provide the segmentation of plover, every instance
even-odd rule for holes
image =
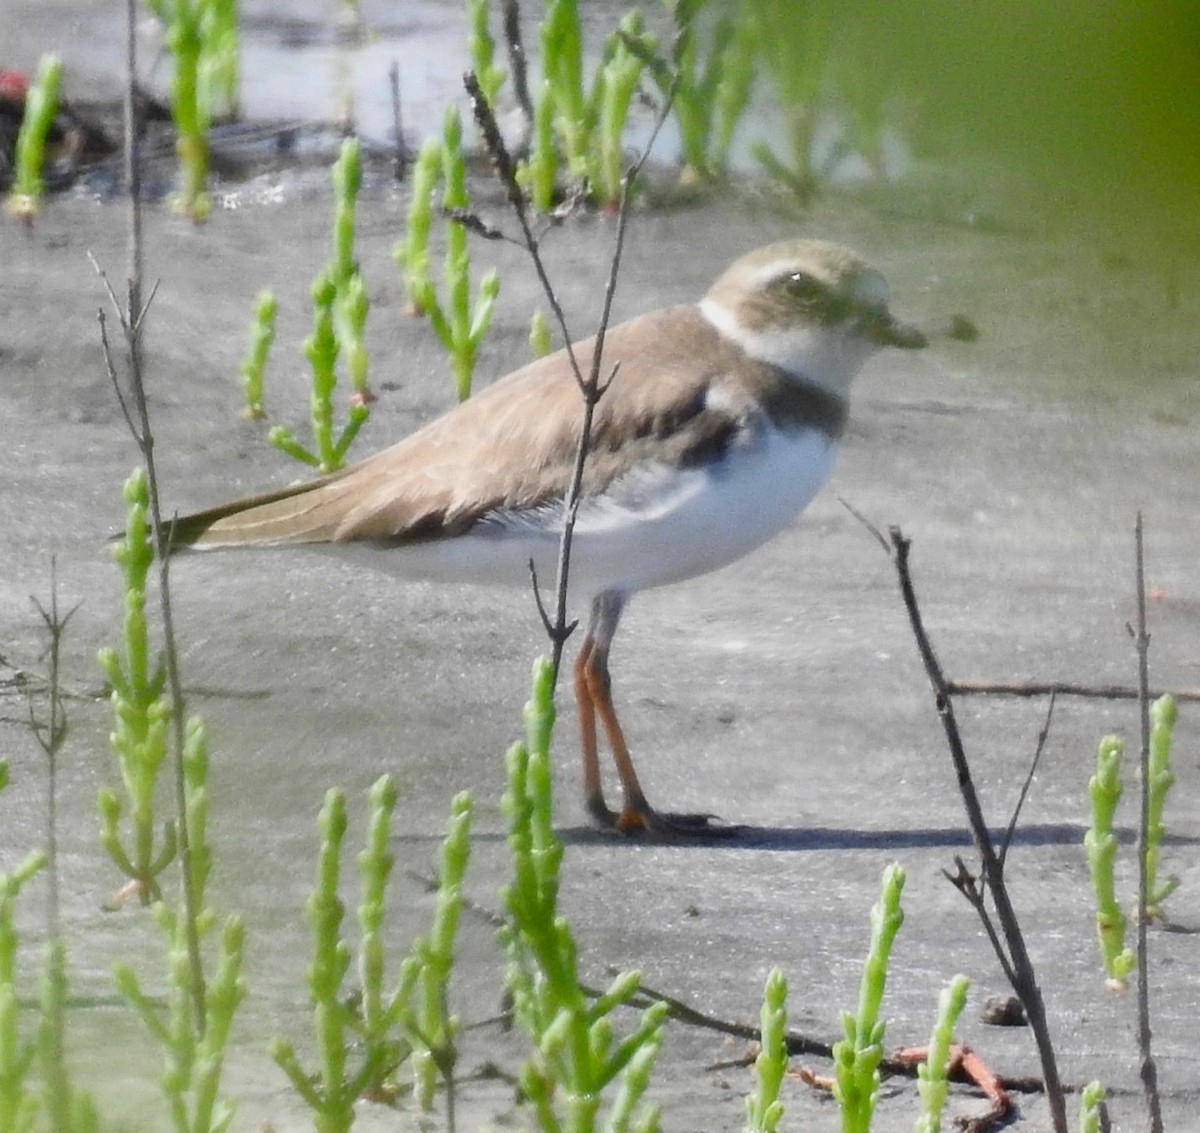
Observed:
[[[604,368],[620,366],[596,409],[570,568],[570,592],[590,597],[590,621],[574,667],[587,810],[601,825],[668,835],[708,829],[708,816],[665,814],[649,806],[610,695],[609,650],[627,601],[638,591],[694,577],[729,564],[775,536],[810,502],[830,474],[846,422],[850,381],[879,347],[923,347],[924,336],[891,316],[884,277],[842,246],[815,240],[792,240],[763,247],[733,262],[700,302],[642,315],[607,331]],[[564,350],[513,371],[395,445],[337,473],[179,518],[174,526],[174,549],[305,547],[337,552],[405,578],[529,586],[531,559],[541,579],[553,579],[567,491],[583,416],[583,401]],[[607,738],[624,797],[620,811],[610,810],[603,795],[597,723]],[[577,358],[591,358],[592,341],[576,345]]]

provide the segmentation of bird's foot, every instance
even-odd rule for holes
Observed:
[[[725,823],[717,815],[702,813],[676,813],[660,812],[651,807],[644,798],[628,799],[620,812],[612,811],[601,797],[588,799],[588,809],[594,821],[602,827],[624,834],[643,833],[652,840],[669,841],[693,838],[705,839],[736,836],[742,827]]]
[[[727,824],[717,815],[705,813],[685,813],[659,812],[648,806],[634,807],[627,805],[617,817],[616,828],[624,833],[643,831],[651,839],[664,841],[734,837],[740,832],[741,826]]]

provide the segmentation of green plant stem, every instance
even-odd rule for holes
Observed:
[[[562,145],[568,168],[574,178],[581,181],[587,176],[590,162],[590,139],[593,122],[593,109],[589,106],[583,83],[582,37],[577,0],[546,0],[545,14],[540,29],[543,71],[553,92],[554,129]]]
[[[531,351],[535,358],[544,357],[550,353],[552,348],[552,338],[549,324],[543,312],[538,308],[531,318],[529,340]]]
[[[878,1018],[885,985],[891,948],[903,920],[900,899],[906,875],[900,865],[892,864],[883,873],[880,899],[871,911],[872,939],[861,982],[857,1015],[843,1012],[842,1019],[845,1038],[834,1045],[835,1077],[834,1094],[841,1107],[843,1133],[868,1133],[877,1098],[880,1081],[878,1066],[883,1056],[884,1021]]]
[[[357,196],[361,186],[361,157],[360,144],[356,138],[348,138],[343,141],[338,158],[331,169],[331,178],[335,201],[335,212],[332,237],[332,250],[329,271],[335,285],[340,291],[358,270],[355,253],[355,236],[357,209]]]
[[[123,573],[125,611],[123,652],[102,648],[98,660],[112,689],[111,698],[115,725],[109,741],[117,758],[125,793],[126,803],[105,787],[97,800],[102,822],[101,841],[116,865],[135,884],[142,904],[149,904],[161,898],[160,876],[174,858],[178,847],[175,822],[165,821],[159,841],[155,837],[155,790],[162,764],[167,754],[171,708],[166,689],[167,677],[165,658],[161,655],[152,662],[146,615],[146,587],[154,553],[149,516],[149,481],[144,469],[138,468],[127,479],[124,490],[127,513],[125,540],[114,547],[113,554]],[[121,821],[127,805],[132,828],[130,846],[122,840]]]
[[[715,25],[707,54],[702,59],[699,44],[698,17],[708,0],[663,0],[675,26],[671,61],[665,60],[648,36],[636,41],[622,35],[645,63],[662,95],[673,94],[672,111],[679,126],[682,170],[680,179],[686,182],[724,174],[732,135],[746,107],[754,73],[752,21],[740,12],[737,19],[722,14]]]
[[[451,221],[446,231],[446,281],[449,297],[449,340],[457,397],[461,401],[469,397],[478,347],[488,327],[500,287],[497,272],[486,273],[480,284],[480,297],[473,312],[470,297],[470,261],[466,229],[460,224]],[[443,206],[446,210],[467,209],[470,203],[465,180],[465,166],[461,145],[461,121],[456,109],[447,116],[443,148]]]
[[[24,112],[15,147],[15,174],[8,202],[8,211],[30,223],[40,210],[45,190],[43,175],[46,137],[57,113],[63,66],[57,55],[43,55],[40,61],[37,76],[26,94]]]
[[[219,1092],[233,1017],[246,992],[242,974],[244,931],[240,917],[227,917],[219,945],[215,974],[200,985],[202,1000],[197,1000],[192,963],[192,939],[202,942],[215,925],[215,913],[205,906],[207,882],[211,871],[211,851],[207,839],[208,795],[208,759],[203,722],[195,716],[188,721],[183,762],[186,815],[192,841],[188,864],[190,885],[175,907],[159,902],[154,912],[166,939],[168,983],[166,1014],[155,997],[144,992],[141,979],[131,966],[120,962],[113,967],[117,989],[138,1013],[152,1038],[162,1047],[164,1064],[162,1083],[175,1133],[226,1133],[234,1115],[234,1105]]]
[[[357,1083],[349,1081],[346,1074],[351,1016],[341,997],[342,983],[352,961],[349,947],[340,934],[345,908],[338,894],[340,874],[341,850],[347,826],[344,795],[336,789],[328,790],[318,821],[322,837],[318,860],[316,885],[306,904],[313,945],[307,980],[313,1006],[319,1066],[317,1073],[310,1076],[301,1068],[291,1043],[277,1038],[272,1045],[272,1056],[314,1113],[315,1126],[320,1133],[345,1133],[354,1121],[353,1104],[358,1095]]]
[[[521,1069],[521,1082],[543,1130],[593,1133],[608,1086],[619,1083],[606,1129],[629,1128],[629,1115],[640,1105],[662,1038],[667,1006],[658,1002],[644,1012],[634,1031],[619,1041],[614,1038],[611,1014],[634,995],[641,981],[639,972],[620,973],[597,999],[590,1003],[577,975],[577,947],[568,922],[558,913],[557,900],[563,847],[553,832],[548,746],[554,719],[553,665],[543,657],[534,666],[533,693],[525,711],[526,743],[514,745],[508,755],[509,785],[503,804],[508,817],[513,879],[503,894],[513,922],[499,931],[509,961],[508,982],[517,1019],[533,1040],[534,1054]],[[656,1128],[657,1112],[643,1106],[638,1128]]]
[[[786,1014],[787,982],[781,970],[776,968],[769,974],[764,990],[761,1011],[761,1050],[755,1062],[757,1080],[755,1092],[746,1099],[747,1116],[746,1133],[776,1133],[785,1109],[778,1096],[788,1063],[786,1036]]]
[[[772,0],[743,0],[744,17],[752,22],[759,56],[778,91],[789,142],[791,165],[775,157],[764,143],[758,143],[751,150],[771,175],[783,180],[805,201],[815,189],[816,181],[813,164],[813,143],[820,90],[831,55],[830,46],[835,26],[836,7],[828,0],[816,0],[802,4],[780,4]]]
[[[448,1106],[453,1107],[453,1074],[456,1058],[454,1041],[460,1022],[448,1009],[449,983],[454,961],[454,949],[462,900],[461,890],[469,858],[471,803],[469,794],[459,793],[452,802],[450,827],[443,845],[442,864],[434,924],[428,938],[415,942],[413,952],[420,960],[420,977],[417,992],[417,1006],[412,1019],[413,1069],[418,1101],[426,1110],[431,1106],[437,1076],[441,1074],[447,1089]]]
[[[177,133],[176,149],[181,165],[180,209],[195,222],[206,219],[211,208],[211,201],[206,191],[209,161],[208,129],[211,122],[211,107],[202,101],[200,73],[203,44],[201,24],[203,0],[173,0],[166,41],[174,59],[174,72],[171,84],[172,111]]]
[[[40,852],[33,852],[13,871],[0,874],[0,1133],[26,1133],[32,1129],[38,1106],[37,1095],[26,1087],[36,1051],[35,1043],[22,1041],[19,1029],[20,1010],[17,989],[17,962],[19,939],[15,918],[16,904],[21,890],[31,877],[46,865],[46,856]]]
[[[921,1099],[922,1111],[917,1123],[917,1133],[940,1133],[942,1112],[949,1092],[948,1064],[955,1026],[964,1008],[970,982],[965,975],[957,975],[939,995],[938,1014],[931,1036],[926,1059],[918,1068],[918,1091]]]
[[[1148,904],[1148,914],[1153,917],[1162,917],[1161,903],[1179,886],[1179,878],[1173,876],[1160,883],[1158,876],[1160,850],[1166,827],[1163,821],[1163,813],[1166,799],[1175,780],[1170,761],[1173,731],[1177,718],[1177,706],[1173,696],[1165,695],[1156,700],[1150,707],[1151,728],[1148,767],[1148,821],[1146,863]]]
[[[394,780],[386,774],[373,784],[369,796],[368,841],[357,859],[362,888],[357,914],[361,935],[357,963],[361,994],[361,1015],[359,1028],[363,1062],[363,1091],[370,1096],[386,1096],[390,1093],[388,1083],[402,1059],[410,1052],[395,1040],[393,1030],[406,1012],[419,972],[411,958],[402,965],[398,987],[390,993],[384,986],[386,965],[385,918],[387,907],[387,888],[394,864],[394,856],[390,849],[392,822],[397,796]]]
[[[1118,843],[1114,828],[1114,815],[1123,791],[1120,775],[1120,763],[1124,749],[1123,743],[1117,736],[1106,736],[1099,745],[1096,772],[1090,780],[1088,788],[1091,801],[1091,825],[1083,838],[1095,897],[1098,940],[1105,971],[1115,987],[1123,987],[1136,962],[1134,952],[1125,946],[1127,919],[1115,895],[1114,866]]]
[[[293,458],[317,468],[324,475],[343,468],[349,448],[370,415],[370,404],[375,400],[368,383],[368,354],[365,343],[365,325],[369,309],[366,287],[357,266],[355,251],[356,202],[361,180],[360,147],[356,139],[346,139],[332,171],[335,206],[331,260],[316,276],[310,291],[313,310],[313,328],[302,347],[311,369],[309,412],[312,441],[311,449],[297,440],[291,430],[281,425],[271,428],[268,440]],[[335,431],[334,395],[339,355],[345,357],[352,392],[345,423],[340,432]]]
[[[259,293],[256,303],[256,311],[249,351],[241,366],[242,382],[245,405],[242,415],[248,419],[261,419],[266,417],[264,402],[264,380],[265,368],[274,339],[278,305],[277,299],[271,291],[265,290]]]
[[[412,314],[420,316],[425,314],[423,301],[429,281],[429,252],[428,245],[433,213],[433,196],[441,179],[443,158],[441,143],[431,138],[423,146],[412,170],[412,195],[408,211],[405,238],[396,244],[393,255],[402,270],[402,276]]]
[[[533,133],[533,143],[528,160],[517,170],[518,179],[529,195],[534,208],[541,213],[549,213],[554,207],[556,192],[558,157],[554,137],[554,125],[557,113],[555,102],[555,89],[547,78],[541,84],[539,97],[534,110]]]
[[[447,1007],[462,886],[469,857],[471,799],[463,793],[453,799],[449,829],[444,844],[435,918],[429,937],[415,939],[391,990],[385,988],[387,887],[395,863],[390,848],[392,819],[398,795],[391,777],[383,776],[371,788],[367,842],[357,861],[363,891],[356,915],[362,935],[356,961],[361,990],[356,1007],[343,988],[353,957],[341,928],[346,908],[339,894],[342,850],[347,824],[344,795],[335,789],[328,792],[319,820],[322,836],[315,887],[307,905],[314,948],[308,974],[320,1066],[315,1074],[303,1070],[291,1043],[279,1037],[272,1045],[272,1055],[307,1104],[321,1133],[344,1133],[354,1121],[354,1103],[359,1097],[386,1098],[396,1093],[393,1075],[410,1058],[421,1104],[430,1106],[439,1072],[446,1085],[448,1128],[454,1130],[453,1099],[454,1036],[459,1024]],[[356,1054],[357,1068],[351,1068],[351,1056]]]
[[[645,35],[640,14],[635,8],[621,22],[619,33],[611,39],[606,59],[597,72],[598,106],[597,139],[593,144],[597,151],[596,158],[589,163],[593,193],[603,209],[614,212],[619,206],[622,192],[624,151],[623,138],[632,99],[645,66],[643,56],[630,47],[630,43],[646,42],[648,50],[653,51],[653,40]]]
[[[1080,1104],[1079,1133],[1100,1133],[1101,1127],[1101,1114],[1106,1096],[1104,1087],[1097,1079],[1086,1085],[1080,1092]]]
[[[747,103],[744,96],[738,106],[732,97],[719,97],[727,66],[735,42],[734,23],[726,16],[716,23],[707,57],[702,62],[699,57],[696,18],[705,0],[679,0],[676,11],[677,32],[674,70],[679,74],[673,109],[679,124],[685,175],[689,170],[705,178],[724,172],[724,156],[716,154],[713,144],[715,123],[720,122],[723,130],[731,134]]]
[[[446,249],[443,279],[447,299],[442,303],[432,282],[427,278],[419,285],[415,303],[429,317],[431,325],[449,355],[456,394],[460,402],[470,395],[478,348],[489,326],[500,287],[499,277],[495,271],[488,272],[480,282],[479,295],[473,308],[470,296],[470,257],[466,229],[452,217],[468,209],[470,202],[466,187],[460,114],[451,106],[445,116],[441,154],[442,163],[443,207],[449,218],[446,233]]]
[[[469,31],[468,45],[471,58],[471,66],[490,105],[494,105],[507,76],[506,70],[494,63],[495,43],[490,31],[489,22],[490,0],[467,0]]]
[[[204,0],[201,15],[201,54],[198,72],[200,99],[203,105],[209,107],[210,116],[215,116],[218,106],[229,116],[236,119],[239,115],[239,90],[240,86],[238,0]]]
[[[717,174],[727,170],[734,134],[748,107],[755,81],[758,46],[754,36],[754,23],[748,20],[738,20],[731,39],[722,54],[720,71],[713,97],[715,105],[710,152],[710,169]],[[718,32],[717,43],[722,42]]]

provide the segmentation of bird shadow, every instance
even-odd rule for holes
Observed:
[[[853,850],[968,849],[973,845],[969,832],[963,827],[890,828],[869,830],[831,827],[779,827],[744,825],[719,827],[670,839],[631,834],[618,839],[611,832],[582,825],[558,828],[557,835],[566,846],[612,845],[624,840],[633,843],[741,851],[808,852],[844,849]],[[1018,827],[1011,839],[1011,845],[1031,847],[1081,844],[1088,827],[1079,823],[1032,823]],[[1200,838],[1168,834],[1163,840],[1166,844],[1189,845],[1200,843]],[[1123,844],[1136,841],[1136,832],[1123,828],[1116,833]],[[1005,836],[1004,829],[992,829],[993,843],[999,847]]]

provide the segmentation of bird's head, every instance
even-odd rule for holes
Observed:
[[[850,382],[867,358],[882,347],[920,348],[928,342],[918,329],[902,324],[890,313],[888,287],[882,275],[847,249],[837,244],[814,240],[795,240],[772,244],[739,258],[712,286],[699,307],[720,332],[751,356],[844,397]]]

